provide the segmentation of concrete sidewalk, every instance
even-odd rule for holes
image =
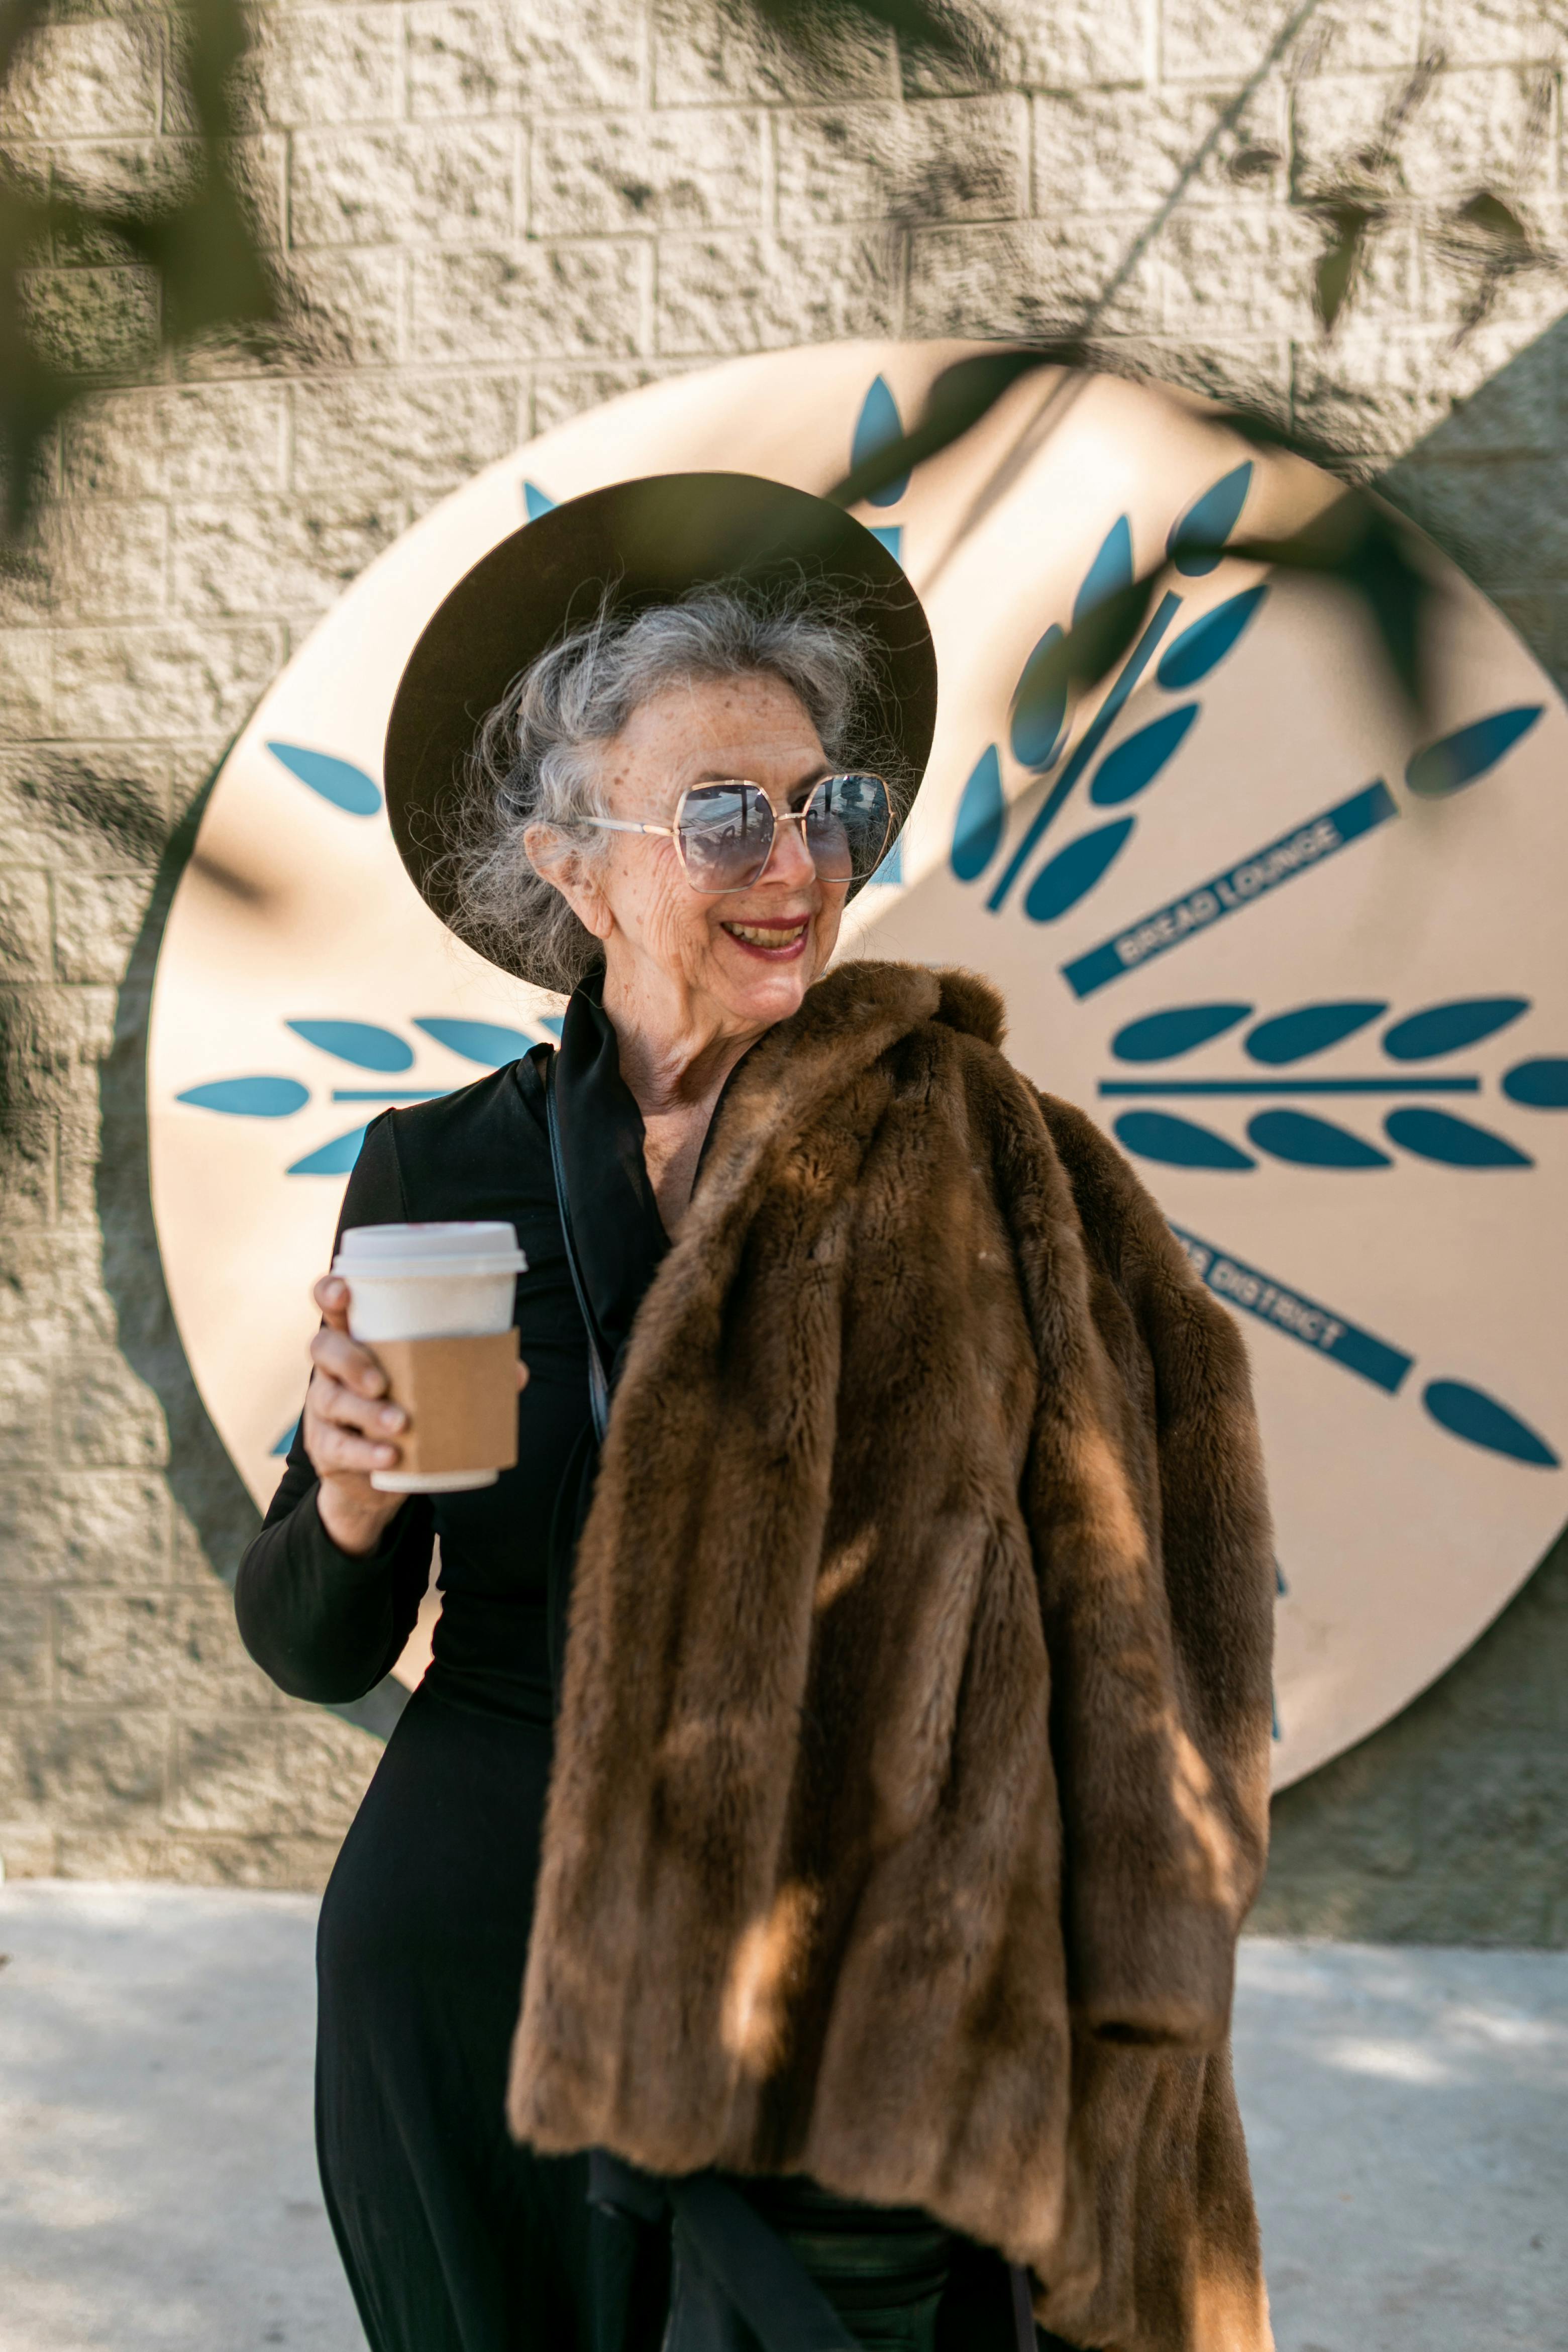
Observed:
[[[310,2140],[313,1901],[301,1897],[182,1888],[23,1881],[0,1893],[0,2341],[5,2352],[364,2352],[321,2205]],[[1280,2352],[1568,2352],[1568,1955],[1249,1942],[1244,1948],[1237,2021],[1238,2068],[1263,2217]]]

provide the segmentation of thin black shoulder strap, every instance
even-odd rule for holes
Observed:
[[[590,1402],[596,1436],[601,1444],[608,1426],[610,1398],[609,1381],[576,1251],[566,1183],[555,1088],[556,1053],[552,1052],[546,1064],[544,1074],[545,1106],[551,1167],[570,1273],[588,1339]]]

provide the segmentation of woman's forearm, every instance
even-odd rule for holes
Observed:
[[[432,1509],[424,1498],[412,1498],[382,1531],[373,1549],[355,1555],[338,1547],[321,1521],[314,1481],[282,1514],[275,1509],[242,1559],[235,1588],[236,1619],[246,1648],[271,1679],[289,1695],[327,1704],[362,1696],[390,1671],[413,1629],[427,1582],[433,1545]]]

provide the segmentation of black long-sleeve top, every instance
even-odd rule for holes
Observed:
[[[331,1542],[316,1510],[317,1480],[298,1433],[264,1524],[241,1564],[235,1594],[239,1628],[248,1652],[280,1687],[299,1697],[337,1703],[362,1696],[388,1673],[410,1636],[427,1584],[434,1538],[440,1538],[442,1608],[430,1673],[432,1686],[457,1703],[549,1718],[552,1603],[563,1607],[563,1578],[589,1496],[595,1460],[589,1399],[587,1337],[570,1276],[549,1160],[542,1080],[549,1047],[448,1097],[384,1114],[370,1126],[347,1189],[340,1224],[500,1218],[514,1223],[528,1265],[517,1280],[516,1318],[529,1381],[518,1399],[518,1463],[486,1489],[407,1500],[371,1554],[353,1558]],[[574,1237],[602,1347],[611,1363],[624,1344],[637,1306],[668,1244],[645,1173],[641,1115],[620,1076],[614,1034],[591,986],[571,999],[555,1077]]]

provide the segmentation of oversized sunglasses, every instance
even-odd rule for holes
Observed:
[[[671,825],[598,817],[585,820],[596,829],[660,835],[674,839],[689,885],[699,893],[714,896],[742,890],[755,884],[766,869],[779,825],[797,823],[819,878],[833,883],[868,879],[883,860],[892,829],[891,803],[886,782],[872,773],[841,773],[826,776],[814,784],[799,808],[777,811],[762,786],[741,779],[699,784],[683,792]]]

